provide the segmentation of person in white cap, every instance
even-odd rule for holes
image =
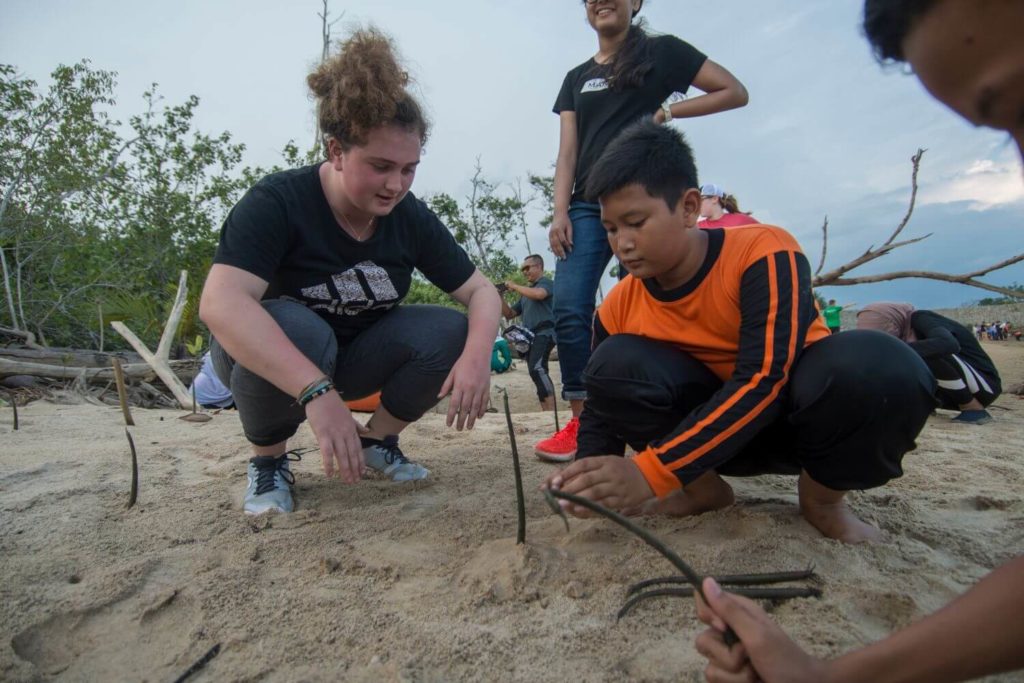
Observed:
[[[723,228],[754,224],[759,222],[753,216],[740,212],[737,199],[733,195],[727,194],[721,186],[712,183],[708,183],[701,186],[701,214],[704,218],[697,223],[699,228]]]

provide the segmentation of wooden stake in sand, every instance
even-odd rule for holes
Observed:
[[[222,645],[218,643],[208,650],[202,657],[189,667],[182,675],[175,679],[174,683],[183,683],[190,677],[202,669],[219,654]]]
[[[138,486],[138,467],[136,450],[133,439],[129,431],[126,426],[125,433],[130,447],[131,463],[131,483],[129,497],[126,505],[126,509],[133,507],[137,500]]]
[[[12,391],[8,391],[7,394],[10,401],[13,412],[13,430],[16,431],[19,429],[19,417],[17,408],[16,397]]]
[[[559,421],[557,402],[558,401],[557,396],[552,395],[553,401],[553,409],[555,425],[555,433],[561,431]]]
[[[503,395],[504,410],[511,444],[517,500],[518,525],[517,532],[517,544],[524,544],[526,527],[524,494],[518,450],[511,417],[507,389],[502,389]]]
[[[119,358],[111,358],[114,372],[120,406],[122,411],[126,426],[134,426],[134,422],[128,405],[126,388],[123,370]]]
[[[194,381],[191,388],[192,408],[192,412],[183,416],[178,419],[190,422],[196,422],[200,423],[209,421],[213,418],[206,413],[201,414],[197,412],[196,398],[195,393],[195,384]]]
[[[544,494],[564,518],[564,511],[558,503],[549,499],[554,498],[566,500],[576,505],[584,507],[605,517],[638,536],[645,542],[656,550],[676,567],[701,597],[707,603],[702,587],[703,577],[694,570],[663,542],[651,533],[618,513],[588,499],[556,489],[545,489]],[[727,644],[738,642],[738,638],[730,627],[723,636]]]

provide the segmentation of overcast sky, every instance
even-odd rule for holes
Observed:
[[[677,34],[732,71],[749,88],[750,104],[742,110],[674,123],[687,133],[695,151],[702,181],[721,184],[762,221],[782,225],[798,237],[815,266],[820,256],[822,219],[830,216],[829,268],[884,240],[905,213],[910,185],[910,156],[920,147],[928,149],[921,168],[919,205],[904,236],[934,235],[876,262],[857,274],[903,269],[967,271],[1024,250],[1024,187],[1019,156],[1004,134],[973,129],[929,98],[912,76],[876,65],[858,27],[861,0],[725,0],[715,3],[649,0],[643,12],[654,32]],[[168,103],[179,103],[191,94],[199,95],[198,128],[210,134],[226,130],[247,146],[246,164],[272,165],[289,138],[306,148],[312,139],[312,107],[303,80],[321,51],[318,0],[183,0],[162,4],[123,0],[4,0],[0,5],[0,59],[43,83],[54,66],[89,58],[95,67],[118,72],[119,117],[141,111],[141,93],[154,81]],[[336,36],[355,23],[373,23],[395,37],[435,125],[413,190],[420,196],[441,190],[462,197],[478,155],[488,179],[507,184],[532,172],[549,172],[557,150],[557,118],[550,110],[566,71],[593,55],[597,45],[579,0],[498,1],[331,0],[332,16],[344,15]],[[952,305],[986,296],[984,292],[956,285],[907,280],[894,283],[823,290],[841,301],[907,300],[922,308]],[[1024,283],[1024,265],[989,277],[996,284]],[[539,226],[529,236],[535,251],[547,241]]]

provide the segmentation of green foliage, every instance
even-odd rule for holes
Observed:
[[[545,228],[549,227],[553,221],[554,203],[554,176],[540,176],[533,174],[529,174],[529,183],[533,188],[535,193],[535,197],[539,197],[542,205],[543,217],[540,221],[540,225]]]
[[[205,343],[204,337],[201,335],[196,335],[195,339],[191,342],[185,341],[184,344],[189,355],[193,357],[198,357],[203,350]]]
[[[72,66],[58,66],[45,93],[33,80],[20,77],[13,66],[0,65],[0,257],[3,299],[0,308],[0,325],[34,332],[43,340],[66,346],[89,346],[98,335],[95,312],[99,302],[105,319],[122,318],[146,343],[156,343],[183,269],[188,272],[189,295],[179,336],[190,339],[203,331],[196,314],[199,293],[216,246],[220,223],[243,191],[265,173],[260,169],[240,168],[244,146],[233,141],[229,133],[208,136],[192,129],[199,100],[194,96],[177,105],[164,104],[153,85],[143,96],[143,110],[123,125],[107,113],[114,104],[115,73],[92,68],[87,60]],[[302,157],[293,143],[283,150],[287,163]]]
[[[470,257],[485,276],[494,281],[501,281],[509,274],[517,270],[517,264],[504,250],[509,246],[513,231],[522,225],[525,203],[519,193],[500,193],[498,186],[486,180],[478,160],[471,182],[471,191],[463,206],[448,193],[440,193],[426,197],[427,203],[452,232],[457,242],[465,248]]]
[[[454,308],[462,308],[459,304],[447,294],[417,274],[414,274],[411,282],[409,291],[402,303],[411,304],[428,304],[439,305]]]
[[[975,305],[980,306],[986,306],[1008,304],[1019,303],[1024,297],[1024,285],[1015,283],[1005,288],[1016,292],[1021,292],[1019,297],[1002,296],[998,297],[986,297],[977,301]]]

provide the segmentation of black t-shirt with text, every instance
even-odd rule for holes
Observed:
[[[671,35],[649,37],[648,42],[652,67],[640,87],[625,89],[610,89],[606,80],[611,66],[599,64],[592,58],[567,73],[553,109],[554,113],[573,110],[576,115],[578,152],[572,200],[577,201],[585,200],[586,181],[590,170],[610,141],[625,127],[643,116],[653,116],[664,101],[674,92],[685,93],[708,57],[691,45]]]
[[[431,282],[449,294],[467,281],[474,271],[474,265],[435,214],[409,192],[388,216],[379,217],[375,232],[365,242],[356,241],[337,224],[323,191],[319,176],[319,164],[271,174],[254,185],[233,208],[224,223],[214,262],[237,267],[270,283],[263,299],[284,298],[302,303],[325,319],[333,328],[340,343],[345,343],[372,325],[407,295],[415,268]]]

